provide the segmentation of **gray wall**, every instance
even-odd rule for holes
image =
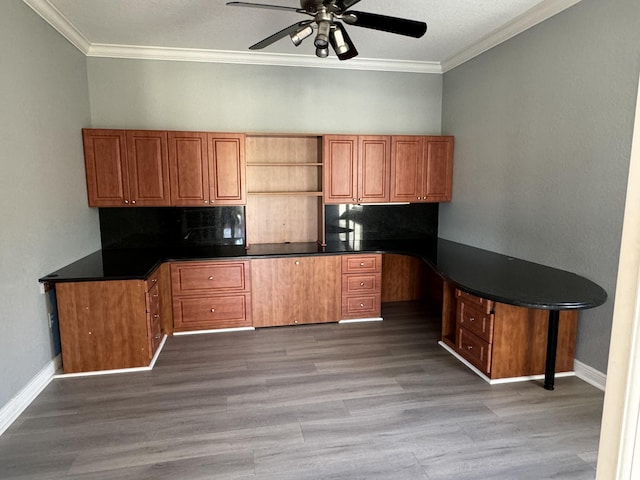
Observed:
[[[440,133],[442,88],[442,75],[435,75],[285,67],[89,58],[88,62],[92,123],[96,128],[146,128],[218,131],[308,133],[400,133],[413,134]]]
[[[0,291],[0,408],[4,405],[53,359],[52,341],[49,329],[45,296],[39,293],[38,278],[74,260],[99,248],[99,231],[96,212],[87,207],[80,128],[89,125],[90,118],[85,58],[20,0],[8,0],[0,3]]]
[[[456,135],[453,202],[440,209],[440,233],[443,237],[570,270],[596,281],[608,291],[610,299],[604,306],[583,312],[580,320],[576,359],[606,373],[615,287],[640,59],[640,3],[636,0],[584,0],[575,6],[501,45],[445,74],[443,97],[443,133]]]

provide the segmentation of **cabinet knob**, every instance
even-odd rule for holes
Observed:
[[[204,204],[208,204],[208,201],[206,200],[204,200]]]
[[[366,263],[362,262],[361,261],[360,266],[364,266],[365,264]]]
[[[421,197],[417,197],[418,200],[421,200],[423,198]]]
[[[467,349],[470,350],[472,350],[473,346],[471,345],[467,345]]]
[[[360,307],[364,307],[365,305],[362,303],[360,303]]]
[[[209,281],[210,279],[210,281],[214,279],[214,277],[213,276],[209,276],[208,279]]]
[[[210,311],[211,313],[215,313],[215,308],[211,308]]]
[[[299,265],[301,263],[299,261],[295,261],[295,265]]]
[[[156,334],[154,338],[157,340],[161,339],[161,335],[160,334]]]
[[[126,204],[130,203],[129,202],[129,201],[125,199],[124,202]]]
[[[159,314],[154,314],[154,316],[153,317],[157,319],[158,317],[159,319]]]
[[[355,202],[358,200],[355,198],[351,199]]]
[[[360,282],[360,286],[364,286],[365,285],[364,282]]]
[[[136,204],[136,201],[134,200],[130,203],[135,204]]]
[[[470,317],[469,320],[470,322],[474,322],[475,320],[475,318],[474,317]]]

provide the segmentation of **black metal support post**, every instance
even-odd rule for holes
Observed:
[[[545,375],[544,388],[548,390],[554,390],[555,370],[558,337],[559,317],[560,312],[557,310],[550,310],[549,312],[548,335],[546,356]]]

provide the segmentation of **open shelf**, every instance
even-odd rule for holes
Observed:
[[[248,194],[246,212],[247,244],[276,243],[301,243],[315,242],[324,243],[324,219],[322,179],[322,137],[313,135],[275,135],[262,134],[246,136],[246,152],[247,168],[251,171],[247,178],[247,190]]]

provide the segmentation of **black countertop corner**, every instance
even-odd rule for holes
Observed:
[[[411,255],[422,259],[436,271],[444,280],[468,292],[494,301],[532,308],[559,310],[592,308],[604,304],[608,294],[596,283],[573,273],[443,239],[429,239],[343,242],[330,242],[324,248],[315,243],[271,244],[253,245],[248,249],[242,246],[194,247],[183,248],[119,249],[100,250],[43,277],[38,281],[54,283],[60,282],[145,279],[163,262],[172,261],[243,259],[270,257],[356,253],[393,253]]]

